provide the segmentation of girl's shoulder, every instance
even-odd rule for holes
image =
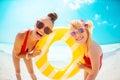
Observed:
[[[97,42],[93,41],[91,45],[90,52],[90,53],[97,54],[95,53],[102,54],[103,53],[101,47]]]
[[[22,43],[23,42],[27,32],[27,30],[23,30],[21,31],[20,31],[17,33],[15,41],[19,43]]]
[[[18,32],[16,36],[18,38],[23,39],[25,36],[28,30],[27,28],[27,30],[23,30]],[[31,31],[30,29],[29,31]]]
[[[97,42],[93,41],[92,42],[92,47],[101,48],[101,47]]]

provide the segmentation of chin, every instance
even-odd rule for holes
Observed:
[[[34,38],[35,40],[39,40],[41,37],[36,35],[35,37],[34,35]]]
[[[75,42],[77,42],[79,44],[84,44],[84,41],[82,40],[75,40]]]
[[[43,36],[42,34],[42,36],[36,33],[34,36],[34,39],[38,40],[42,38]]]
[[[81,42],[77,41],[78,44],[84,44]]]

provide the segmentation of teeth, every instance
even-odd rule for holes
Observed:
[[[82,37],[83,36],[80,36],[80,40]]]
[[[44,35],[39,31],[36,31],[37,35],[41,36],[40,37]]]
[[[83,37],[84,36],[80,36],[77,40],[81,40]]]
[[[38,31],[39,34],[44,35],[42,33]]]

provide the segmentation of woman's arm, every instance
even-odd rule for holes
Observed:
[[[13,55],[18,58],[25,58],[26,54],[20,54],[23,42],[23,34],[25,33],[18,33],[16,36],[13,49]]]
[[[26,32],[27,31],[22,31],[24,32],[19,32],[16,36],[15,42],[14,42],[13,55],[18,58],[26,58],[26,54],[21,54],[21,50],[24,40]]]
[[[88,71],[87,69],[85,70],[89,72],[89,74],[94,75],[92,74],[97,74],[99,72],[100,64],[100,57],[101,51],[99,45],[98,45],[95,43],[93,43],[90,49],[89,53],[89,57],[90,57],[92,69]]]
[[[100,51],[98,46],[95,45],[91,46],[91,47],[88,54],[89,54],[89,56],[91,63],[92,68],[90,68],[84,65],[83,63],[79,62],[78,65],[79,67],[84,69],[85,71],[92,75],[94,74],[94,75],[98,73],[100,65],[100,52],[102,51]]]

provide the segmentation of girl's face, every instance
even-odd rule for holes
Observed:
[[[35,28],[33,32],[35,38],[38,40],[42,37],[47,34],[50,34],[52,31],[53,24],[49,18],[47,19],[41,20],[37,20],[35,26]]]
[[[80,27],[77,29],[76,29],[73,27],[71,27],[70,32],[71,36],[73,37],[74,41],[80,44],[82,44],[86,43],[87,38],[88,38],[87,32],[85,28],[86,27]]]

